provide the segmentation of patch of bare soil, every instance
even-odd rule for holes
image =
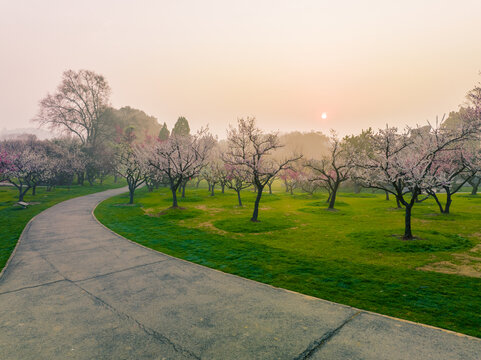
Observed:
[[[208,207],[205,205],[197,205],[194,207],[200,210],[208,212],[210,215],[214,215],[224,210],[220,208],[212,208]]]
[[[428,271],[432,271],[449,274],[453,274],[472,277],[481,278],[481,257],[475,256],[472,255],[477,254],[481,255],[481,244],[478,244],[473,248],[464,253],[452,254],[454,258],[453,261],[444,261],[428,264],[422,267],[417,268],[417,270]]]
[[[155,208],[142,208],[142,209],[144,212],[144,214],[153,217],[159,217],[163,215],[165,215],[174,208],[170,207],[171,208],[168,208],[159,212],[156,212]],[[177,210],[184,210],[187,208],[183,207],[178,207],[174,209]]]
[[[226,231],[219,229],[216,227],[210,222],[204,222],[203,223],[199,223],[196,227],[200,228],[204,228],[209,230],[210,231],[220,235],[223,235],[227,234],[227,231]]]

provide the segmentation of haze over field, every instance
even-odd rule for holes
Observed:
[[[414,125],[456,109],[463,102],[465,94],[481,78],[477,75],[481,67],[481,48],[478,43],[481,2],[465,0],[460,3],[444,1],[409,1],[399,2],[373,1],[349,1],[336,4],[330,1],[247,1],[241,2],[201,1],[90,1],[76,2],[48,1],[0,2],[0,79],[1,128],[32,127],[31,121],[38,109],[38,101],[59,84],[62,72],[67,69],[89,69],[104,75],[112,87],[112,107],[129,106],[143,110],[171,128],[180,115],[187,117],[194,129],[208,123],[215,134],[225,138],[225,129],[239,117],[256,116],[259,126],[267,130],[299,131],[336,129],[341,135],[359,132],[363,128],[384,126],[386,122],[402,127],[406,124]]]

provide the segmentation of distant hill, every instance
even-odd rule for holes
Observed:
[[[329,153],[329,138],[321,132],[312,131],[310,132],[303,132],[296,131],[288,133],[280,134],[279,138],[284,147],[277,151],[278,155],[287,156],[291,154],[302,154],[305,160],[312,159],[320,159]]]
[[[13,139],[25,136],[26,135],[35,135],[38,139],[42,140],[49,139],[53,138],[57,136],[56,134],[46,130],[37,128],[20,128],[10,129],[4,128],[0,130],[0,140]]]
[[[110,108],[106,115],[112,127],[112,130],[117,132],[121,131],[125,131],[126,128],[132,128],[138,142],[142,142],[149,137],[153,138],[158,137],[161,127],[156,117],[147,115],[144,111],[136,109],[127,106],[119,109]]]

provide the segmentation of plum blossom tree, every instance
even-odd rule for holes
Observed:
[[[118,145],[116,155],[116,165],[115,170],[118,175],[126,179],[129,191],[129,204],[133,204],[134,200],[135,190],[141,186],[145,181],[144,167],[145,159],[142,157],[145,153],[135,145],[130,143],[122,143]]]
[[[0,181],[6,180],[5,179],[5,177],[12,167],[12,160],[6,150],[0,147]]]
[[[284,183],[285,187],[286,185],[286,189],[292,196],[294,188],[298,187],[300,179],[301,179],[301,172],[296,170],[292,168],[288,168],[279,173],[279,177]]]
[[[274,151],[282,146],[276,133],[265,133],[257,127],[254,118],[238,119],[237,127],[231,127],[228,131],[228,149],[225,155],[225,161],[232,166],[238,166],[247,168],[250,174],[251,180],[257,190],[257,194],[251,221],[258,222],[259,204],[262,196],[263,190],[267,183],[281,171],[289,167],[291,163],[299,160],[302,156],[294,156],[279,161],[274,159],[272,155]]]
[[[241,198],[241,191],[251,186],[251,177],[249,169],[247,167],[240,165],[232,165],[228,162],[225,162],[224,166],[226,171],[226,186],[233,190],[237,193],[238,204],[239,208],[243,206]]]
[[[321,183],[327,189],[329,194],[328,203],[329,203],[328,207],[329,211],[334,209],[337,193],[341,184],[350,178],[353,167],[352,158],[347,150],[348,142],[345,140],[340,140],[333,131],[329,141],[329,155],[323,157],[320,161],[312,160],[305,165],[314,171],[313,172],[318,175],[315,179]]]
[[[457,148],[446,150],[438,153],[435,159],[431,170],[434,181],[435,187],[430,189],[426,189],[427,193],[434,198],[439,208],[441,213],[449,214],[452,201],[452,196],[460,190],[466,183],[471,178],[477,173],[478,169],[477,163],[479,158],[479,154],[470,153],[465,144],[461,143]],[[446,194],[446,202],[444,206],[441,202],[436,192],[436,188],[442,188]]]
[[[213,161],[209,161],[203,169],[201,170],[200,175],[203,179],[207,181],[209,189],[210,195],[210,196],[214,196],[214,191],[216,183],[217,185],[218,179],[216,171],[216,165]]]
[[[301,172],[298,182],[299,185],[298,185],[301,190],[311,195],[315,192],[323,187],[323,183],[322,182],[318,180],[318,177],[311,173],[305,171],[305,170]]]
[[[172,208],[178,208],[177,194],[176,193],[180,185],[185,181],[198,175],[206,163],[209,153],[214,145],[215,140],[207,129],[202,129],[193,135],[171,135],[168,140],[162,141],[158,141],[152,145],[146,155],[148,164],[157,170],[160,176],[166,179],[170,187],[172,194]]]
[[[430,125],[423,128],[409,129],[400,134],[395,127],[388,127],[370,135],[370,145],[362,148],[351,148],[350,156],[354,159],[356,166],[355,178],[361,182],[363,186],[380,189],[392,193],[405,208],[405,226],[403,239],[413,240],[411,224],[412,210],[420,194],[424,191],[436,187],[437,181],[437,172],[433,170],[441,153],[451,151],[453,146],[473,136],[477,131],[476,127],[461,127],[451,131],[438,126],[434,127]]]
[[[46,159],[45,153],[41,151],[36,151],[30,142],[18,140],[11,140],[9,141],[5,141],[2,145],[3,152],[7,154],[5,161],[9,165],[3,169],[4,173],[3,175],[5,179],[17,188],[18,192],[18,201],[23,201],[26,193],[29,190],[38,183],[41,178],[42,173],[45,171]]]

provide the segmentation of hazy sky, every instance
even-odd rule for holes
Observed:
[[[268,129],[308,131],[312,129],[326,132],[332,127],[342,134],[359,132],[362,128],[421,123],[458,108],[465,95],[481,78],[478,73],[481,69],[480,21],[481,1],[426,1],[300,1],[227,1],[181,1],[46,1],[0,0],[0,129],[32,126],[30,120],[36,113],[39,99],[54,91],[65,69],[89,69],[105,75],[112,88],[112,106],[119,107],[128,105],[143,110],[171,127],[179,115],[186,116],[194,129],[208,122],[212,131],[223,137],[228,124],[243,116],[256,116],[261,127]],[[321,119],[322,112],[327,112],[328,119]]]

